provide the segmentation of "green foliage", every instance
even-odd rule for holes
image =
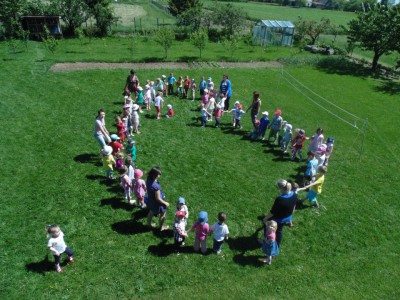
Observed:
[[[168,3],[168,8],[170,12],[173,16],[179,16],[186,12],[191,11],[196,12],[201,11],[202,6],[202,2],[199,0],[169,0]]]
[[[388,53],[391,51],[400,51],[400,5],[389,7],[382,5],[374,5],[366,12],[360,12],[357,14],[357,18],[349,22],[348,41],[357,45],[363,49],[373,51],[374,55],[372,63],[372,70],[377,68],[379,58],[384,54]]]
[[[89,8],[86,3],[82,0],[55,0],[51,2],[53,11],[60,15],[62,19],[65,23],[66,27],[63,34],[72,36],[75,32],[75,29],[80,27],[82,23],[88,20],[90,16]]]
[[[54,6],[50,5],[50,2],[45,2],[41,0],[30,0],[28,1],[24,1],[23,4],[22,11],[21,13],[25,15],[38,15],[36,16],[43,15],[52,15],[56,14],[54,11]]]
[[[234,6],[230,3],[228,4],[224,4],[218,5],[213,8],[212,20],[213,24],[222,27],[223,35],[228,38],[245,27],[247,17],[247,13],[240,7]]]
[[[205,29],[201,29],[191,34],[190,39],[193,45],[198,49],[199,49],[199,56],[201,59],[202,53],[202,51],[206,46],[208,38],[208,35]]]
[[[308,44],[314,45],[321,34],[327,30],[331,25],[330,21],[331,20],[322,18],[320,22],[305,20],[301,20],[301,19],[297,22],[296,23],[296,40],[299,41],[305,40]]]
[[[0,22],[4,28],[5,36],[7,38],[19,38],[19,34],[22,30],[22,26],[19,19],[20,12],[22,11],[24,0],[3,0],[0,6]]]
[[[230,58],[233,59],[233,57],[236,51],[238,50],[239,46],[240,37],[238,34],[234,34],[229,36],[223,41],[222,45],[230,55]]]
[[[170,49],[174,40],[175,36],[174,32],[170,29],[163,28],[155,32],[154,38],[155,42],[161,46],[163,48],[164,52],[164,59],[166,59],[168,55],[168,49]]]
[[[0,43],[0,83],[3,95],[0,123],[10,141],[2,144],[2,165],[0,225],[2,254],[0,268],[2,299],[167,299],[219,299],[354,299],[361,295],[369,299],[396,299],[400,275],[398,271],[399,216],[397,155],[400,144],[396,122],[399,110],[399,86],[396,81],[376,80],[351,67],[346,60],[340,68],[331,60],[323,68],[317,64],[284,68],[312,90],[357,115],[368,118],[365,155],[360,161],[357,154],[361,139],[358,132],[310,102],[281,78],[281,70],[268,69],[214,68],[173,70],[175,75],[187,75],[197,79],[204,75],[213,77],[217,87],[223,73],[228,72],[233,88],[231,103],[238,100],[248,108],[253,90],[260,90],[263,110],[282,109],[284,118],[294,126],[303,128],[311,135],[317,127],[323,127],[325,136],[334,135],[335,145],[323,191],[319,199],[322,208],[294,211],[294,228],[285,227],[281,252],[270,268],[260,265],[263,254],[255,238],[262,223],[256,218],[269,210],[277,193],[274,183],[280,178],[301,178],[306,163],[292,162],[275,147],[247,140],[252,127],[249,114],[242,116],[243,130],[233,130],[231,115],[222,116],[222,129],[199,128],[197,107],[201,101],[190,102],[170,96],[165,100],[175,108],[175,118],[156,121],[152,110],[140,115],[142,134],[135,136],[138,152],[137,166],[145,172],[155,165],[162,166],[161,184],[171,205],[165,222],[172,227],[174,207],[179,196],[185,197],[190,213],[188,227],[194,222],[200,210],[208,210],[210,223],[215,222],[219,211],[227,212],[230,237],[223,247],[222,255],[201,255],[191,252],[195,235],[190,235],[180,256],[172,252],[173,239],[170,231],[165,235],[146,229],[146,212],[127,206],[119,182],[106,182],[98,158],[99,146],[92,136],[93,122],[98,108],[105,107],[107,128],[114,134],[113,117],[121,111],[121,90],[130,69],[88,70],[61,72],[48,71],[55,60],[83,61],[88,59],[109,62],[128,57],[127,39],[111,38],[106,49],[99,38],[83,49],[78,40],[62,40],[63,46],[53,55],[36,42],[30,42],[28,50],[15,56],[9,54],[6,42]],[[75,264],[65,266],[63,275],[52,271],[52,255],[47,252],[44,225],[58,222],[66,235],[66,243],[76,251]],[[150,70],[135,64],[141,82],[167,73],[172,69]],[[187,54],[194,46],[187,42],[176,45],[173,58]],[[139,45],[138,60],[153,54],[154,43]],[[215,57],[219,55],[217,45],[208,45],[205,52],[204,56]],[[247,54],[241,47],[237,50],[241,57]],[[211,248],[212,236],[206,242]]]
[[[96,21],[97,31],[97,35],[103,37],[111,34],[111,25],[116,22],[117,22],[118,18],[114,14],[113,10],[110,6],[110,2],[106,0],[92,1],[90,0],[87,2],[91,3],[89,6],[92,14]],[[96,1],[98,3],[92,3]]]
[[[58,40],[52,35],[51,35],[49,30],[46,26],[45,28],[45,33],[41,36],[44,47],[53,54],[54,54],[58,47]]]

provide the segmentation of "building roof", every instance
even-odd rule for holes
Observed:
[[[285,21],[269,20],[261,20],[262,24],[267,27],[273,27],[290,28],[295,28],[294,24],[293,23],[289,21]]]

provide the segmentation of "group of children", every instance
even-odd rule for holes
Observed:
[[[142,87],[138,86],[135,94],[125,93],[123,111],[121,115],[115,117],[117,133],[110,136],[111,142],[102,148],[101,153],[103,165],[108,179],[115,180],[114,171],[118,172],[120,183],[124,191],[125,198],[131,206],[136,203],[139,208],[145,208],[146,183],[142,178],[144,172],[136,167],[136,145],[133,136],[140,133],[140,114],[143,108],[149,111],[153,102],[156,109],[158,120],[160,118],[165,96],[175,94],[184,98],[189,98],[189,90],[194,101],[197,87],[194,79],[190,80],[188,76],[175,79],[172,72],[168,78],[163,75],[154,82],[147,80],[144,92]],[[334,138],[330,137],[324,142],[323,128],[318,128],[315,134],[311,137],[306,137],[304,129],[296,129],[294,135],[292,131],[292,125],[282,119],[281,110],[277,109],[272,120],[268,119],[268,112],[264,111],[260,119],[256,118],[254,130],[251,134],[251,138],[264,141],[267,129],[270,130],[267,139],[268,143],[273,142],[281,148],[284,153],[288,153],[290,148],[293,161],[298,156],[302,161],[302,150],[306,139],[312,141],[308,147],[307,166],[302,189],[294,183],[298,191],[311,189],[303,200],[309,199],[312,204],[318,206],[316,198],[321,192],[327,165],[333,150]],[[206,211],[201,211],[195,223],[186,231],[189,212],[183,197],[179,197],[176,210],[173,231],[175,249],[177,254],[191,231],[195,231],[194,249],[197,253],[199,249],[203,254],[207,252],[207,236],[214,234],[212,250],[217,254],[221,253],[223,243],[228,239],[229,231],[226,221],[226,214],[221,211],[218,215],[218,221],[210,227],[208,223],[208,215]],[[224,102],[226,98],[224,94],[218,95],[211,77],[206,82],[203,75],[199,84],[201,99],[200,109],[202,126],[215,118],[215,127],[219,128],[221,116],[225,113],[233,113],[232,123],[235,128],[241,128],[241,117],[245,112],[241,103],[236,101],[232,110],[224,110]],[[60,263],[61,253],[67,253],[67,262],[74,262],[72,250],[65,245],[63,234],[58,225],[50,225],[46,230],[49,238],[48,247],[52,252],[55,258],[56,272],[62,272]],[[277,225],[275,221],[267,221],[264,225],[264,237],[262,241],[262,248],[267,257],[265,263],[270,264],[273,257],[280,253],[275,240]],[[170,118],[175,115],[171,105],[167,105],[168,111],[165,117]]]

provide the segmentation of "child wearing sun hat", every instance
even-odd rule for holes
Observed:
[[[205,254],[207,253],[207,249],[206,240],[210,232],[210,228],[208,222],[207,224],[208,219],[208,215],[206,211],[200,211],[198,215],[198,219],[187,232],[188,233],[195,229],[196,230],[195,237],[194,247],[194,251],[198,252],[199,251],[201,246],[201,251],[204,255]]]
[[[141,208],[145,208],[146,206],[144,202],[144,198],[147,191],[146,182],[142,179],[141,179],[143,175],[143,171],[139,169],[135,169],[134,172],[134,178],[132,181],[132,191],[133,191],[137,201],[137,205]]]
[[[282,112],[280,109],[277,109],[274,114],[274,116],[269,125],[270,132],[269,133],[267,141],[269,143],[272,136],[274,139],[275,144],[279,143],[278,142],[277,135],[282,126],[282,122],[283,120],[281,116]]]
[[[112,155],[113,148],[110,146],[106,146],[101,150],[101,154],[104,170],[105,168],[106,175],[108,179],[114,179],[113,174],[114,167],[116,163],[116,162],[113,156]]]

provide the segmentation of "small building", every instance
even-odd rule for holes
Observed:
[[[259,45],[265,46],[272,45],[288,46],[292,46],[295,29],[294,24],[289,21],[263,20],[258,21],[253,29],[253,43]]]
[[[29,31],[30,38],[36,39],[40,39],[45,32],[45,27],[47,27],[51,35],[58,37],[62,36],[61,23],[60,25],[61,16],[21,16],[21,20],[22,24],[24,30]]]

